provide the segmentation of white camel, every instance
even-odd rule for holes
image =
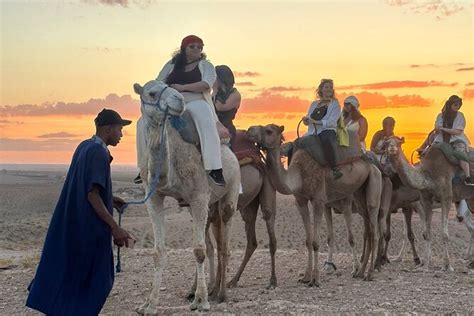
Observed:
[[[186,143],[165,115],[165,111],[171,115],[181,115],[185,110],[184,99],[180,93],[152,79],[142,87],[136,83],[133,88],[142,100],[142,117],[137,124],[138,133],[145,131],[147,138],[137,134],[137,139],[146,139],[146,141],[139,141],[137,145],[140,157],[139,162],[140,173],[143,180],[146,194],[156,187],[156,191],[146,203],[147,209],[153,226],[155,242],[154,255],[155,270],[153,288],[147,300],[137,311],[142,314],[156,315],[159,302],[159,291],[162,280],[162,276],[167,257],[165,248],[164,213],[163,205],[165,196],[181,199],[189,203],[193,226],[193,250],[196,262],[197,284],[194,299],[191,305],[192,310],[209,310],[208,291],[205,278],[204,265],[206,254],[205,231],[210,205],[217,205],[217,212],[213,225],[219,228],[217,236],[218,242],[218,274],[212,292],[216,299],[221,301],[226,299],[226,276],[228,256],[228,237],[230,230],[231,218],[236,209],[239,192],[240,176],[239,164],[235,156],[226,144],[221,146],[223,170],[226,183],[226,187],[217,187],[209,182],[207,173],[203,166],[200,151],[194,144]],[[157,187],[154,182],[157,175],[159,180]],[[156,174],[160,167],[160,174]]]

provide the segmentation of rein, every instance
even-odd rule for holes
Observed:
[[[154,106],[164,113],[163,119],[161,123],[161,127],[159,147],[158,158],[158,162],[155,174],[150,186],[149,185],[150,189],[142,200],[125,202],[123,206],[117,209],[119,216],[118,225],[121,226],[121,222],[122,216],[126,208],[130,205],[138,205],[146,203],[148,199],[152,196],[157,189],[159,183],[159,179],[161,171],[161,165],[163,161],[164,151],[164,140],[165,122],[169,115],[167,106],[164,110],[161,106],[160,101],[164,91],[169,87],[167,86],[160,91],[159,96],[156,103],[145,102],[141,96],[140,97],[142,107],[146,105]],[[121,272],[120,247],[118,247],[117,253],[117,257],[116,272]]]

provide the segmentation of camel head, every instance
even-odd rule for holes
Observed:
[[[389,157],[392,156],[392,157],[397,156],[402,153],[401,146],[405,141],[404,137],[403,137],[392,136],[387,138],[384,142],[384,148],[385,152]]]
[[[261,125],[249,127],[247,131],[247,135],[251,141],[255,142],[260,146],[267,149],[279,148],[284,139],[283,134],[282,134],[284,130],[284,126],[279,126],[274,124],[271,124],[264,126]]]
[[[142,107],[142,114],[153,120],[157,120],[163,116],[165,110],[168,109],[168,114],[180,116],[185,110],[185,104],[183,96],[176,90],[167,86],[166,84],[155,80],[151,80],[142,87],[139,83],[134,83],[134,91],[140,96]]]

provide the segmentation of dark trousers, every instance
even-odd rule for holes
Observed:
[[[336,132],[333,130],[326,130],[321,132],[318,136],[320,138],[325,156],[326,159],[330,167],[333,168],[336,166],[336,154],[337,139]]]

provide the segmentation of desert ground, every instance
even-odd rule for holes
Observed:
[[[449,224],[451,261],[455,272],[442,271],[442,242],[439,210],[435,210],[433,221],[433,269],[429,271],[415,268],[410,249],[402,262],[391,262],[375,273],[373,282],[351,278],[351,257],[346,235],[344,221],[341,215],[334,215],[336,246],[335,263],[338,269],[332,275],[322,271],[320,287],[309,288],[297,281],[302,277],[306,263],[306,253],[303,224],[291,196],[278,195],[276,227],[278,247],[276,258],[278,285],[277,289],[266,289],[270,275],[270,260],[265,223],[260,216],[257,221],[257,233],[258,247],[241,278],[238,287],[229,289],[229,299],[227,303],[216,304],[211,302],[211,314],[358,314],[426,314],[441,313],[474,314],[474,271],[468,269],[464,259],[470,237],[465,226],[457,221],[454,212],[450,213]],[[2,170],[0,175],[0,315],[37,315],[24,306],[28,285],[34,275],[51,215],[63,184],[65,171]],[[144,302],[152,287],[153,265],[152,255],[153,237],[151,224],[144,206],[129,206],[124,216],[122,225],[138,239],[135,248],[122,250],[122,272],[117,274],[114,287],[102,311],[102,315],[135,315],[134,309]],[[160,314],[191,314],[186,295],[192,284],[195,265],[191,247],[191,217],[186,208],[179,208],[174,200],[166,200],[166,242],[168,253],[168,264],[165,270],[164,281],[160,290]],[[232,278],[240,264],[246,244],[243,221],[237,212],[233,219],[230,247],[231,253],[228,277]],[[113,172],[114,193],[126,200],[135,200],[143,197],[143,190],[140,185],[133,184],[134,171]],[[403,216],[400,212],[392,215],[392,240],[389,253],[391,260],[398,254],[403,238]],[[424,255],[424,246],[419,218],[416,214],[413,218],[417,249],[420,255]],[[362,221],[355,213],[353,224],[358,254],[362,247]],[[322,268],[326,255],[326,228],[323,222],[321,237],[323,243],[319,263]]]

